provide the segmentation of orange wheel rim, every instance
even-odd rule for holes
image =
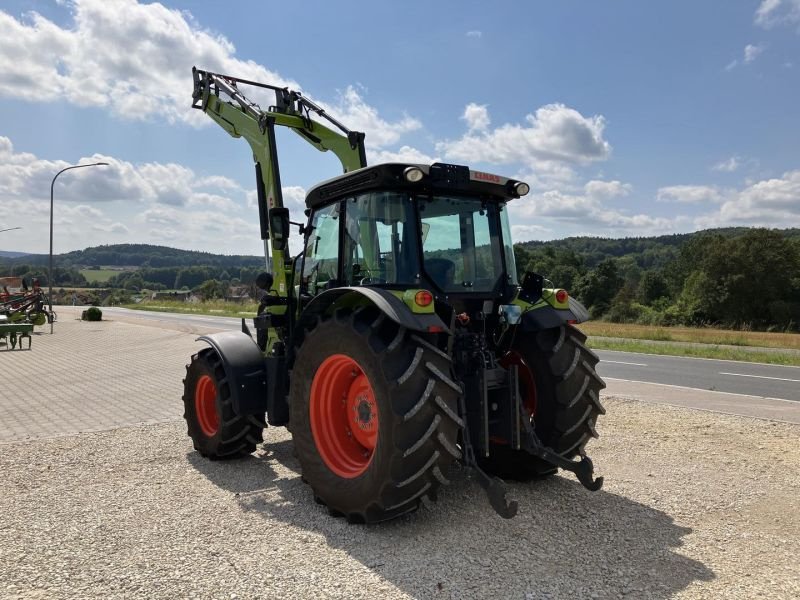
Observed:
[[[218,432],[219,426],[219,417],[216,406],[217,389],[211,377],[207,375],[202,375],[198,381],[195,390],[195,410],[198,422],[203,433],[209,437],[213,437]]]
[[[310,416],[311,432],[320,456],[330,470],[339,476],[348,479],[357,477],[366,471],[373,458],[378,441],[379,422],[378,407],[373,389],[365,372],[355,360],[345,355],[337,354],[329,357],[319,366],[312,382],[310,396]]]

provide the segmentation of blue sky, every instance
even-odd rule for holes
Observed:
[[[402,160],[455,162],[527,180],[533,193],[511,205],[515,240],[550,239],[571,235],[642,236],[734,225],[800,227],[800,0],[553,2],[371,2],[310,0],[293,6],[275,2],[137,2],[133,0],[5,0],[0,9],[0,217],[0,229],[21,226],[23,230],[0,233],[0,249],[46,253],[48,246],[49,186],[53,173],[70,164],[106,160],[110,167],[80,169],[62,175],[56,187],[56,253],[101,244],[140,242],[228,253],[260,253],[251,156],[245,141],[232,139],[198,111],[190,111],[192,66],[299,87],[354,129],[366,130],[369,161]],[[287,133],[279,137],[283,184],[289,208],[301,209],[304,190],[338,172],[338,162]]]

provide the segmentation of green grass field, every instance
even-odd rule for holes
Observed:
[[[123,271],[110,269],[81,269],[80,272],[86,279],[89,283],[105,283],[112,277],[121,273]]]

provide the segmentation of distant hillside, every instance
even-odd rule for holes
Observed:
[[[143,244],[119,244],[93,247],[58,255],[57,261],[60,266],[67,268],[113,266],[133,266],[143,268],[206,266],[225,268],[258,267],[264,264],[263,257],[240,255],[221,255],[205,252],[182,250],[169,247]],[[12,265],[16,264],[45,265],[48,260],[48,255],[26,255],[10,260]]]
[[[573,237],[550,241],[528,241],[516,245],[530,251],[547,248],[570,251],[582,257],[587,267],[593,268],[607,258],[617,258],[630,257],[642,269],[661,268],[677,257],[682,246],[693,239],[711,234],[716,234],[728,238],[739,237],[752,229],[740,226],[739,228],[724,228],[704,230],[692,233],[645,237],[613,238],[591,237]],[[772,230],[788,239],[800,239],[800,228]]]
[[[0,250],[0,258],[13,258],[22,257],[27,255],[27,253],[18,252],[10,251],[4,251]]]

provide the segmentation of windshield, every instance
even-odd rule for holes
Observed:
[[[496,207],[479,199],[438,196],[419,196],[418,204],[423,242],[423,267],[428,276],[445,292],[486,292],[494,289],[504,268],[500,244],[500,233],[497,229]]]

